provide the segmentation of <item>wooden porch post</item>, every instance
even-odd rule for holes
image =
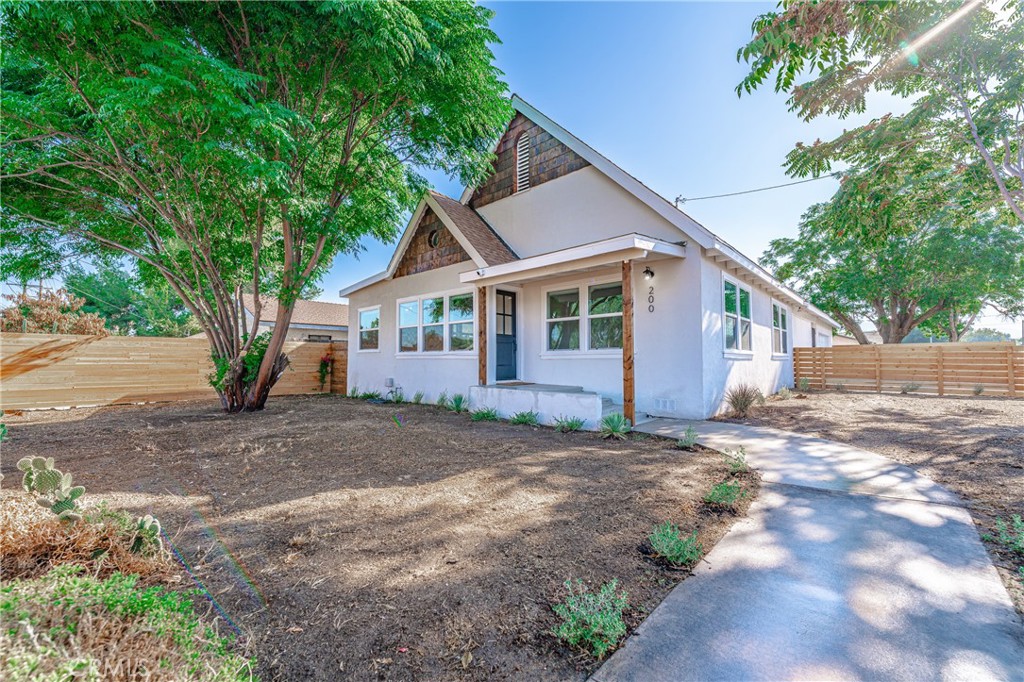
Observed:
[[[634,352],[634,308],[632,278],[632,262],[627,260],[622,263],[623,326],[623,348],[622,352],[623,364],[623,408],[624,416],[629,420],[631,424],[635,424]]]
[[[487,381],[487,304],[486,287],[478,287],[477,292],[478,310],[477,314],[478,318],[478,383],[482,386],[486,385]]]

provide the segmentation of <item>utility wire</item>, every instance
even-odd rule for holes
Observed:
[[[690,202],[709,199],[722,198],[742,195],[772,190],[816,181],[829,178],[838,178],[842,172],[834,172],[828,174],[777,185],[721,194],[690,198],[685,198],[680,195],[676,197],[675,202],[676,206]]]

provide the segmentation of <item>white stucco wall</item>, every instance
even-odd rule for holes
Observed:
[[[351,340],[348,353],[348,391],[356,386],[361,390],[387,392],[386,379],[393,378],[396,386],[400,386],[408,399],[419,390],[424,392],[426,402],[433,402],[441,391],[466,394],[469,386],[477,383],[478,359],[476,351],[462,354],[420,353],[397,353],[397,300],[407,297],[431,294],[444,294],[472,291],[473,287],[459,283],[459,274],[474,266],[463,262],[457,265],[380,282],[352,294],[349,298]],[[358,310],[380,304],[380,342],[378,351],[366,351],[358,349]]]
[[[587,167],[484,206],[477,211],[494,227],[519,257],[523,258],[589,243],[634,232],[671,242],[687,239],[678,229],[593,167]]]

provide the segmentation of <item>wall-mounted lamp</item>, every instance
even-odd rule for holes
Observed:
[[[651,267],[645,267],[643,274],[645,280],[650,280],[654,278],[654,271],[649,268]]]

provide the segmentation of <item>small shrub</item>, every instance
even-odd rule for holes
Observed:
[[[568,595],[564,601],[552,607],[562,622],[552,631],[555,636],[571,645],[587,651],[600,660],[625,636],[626,628],[622,615],[628,603],[627,593],[618,591],[617,579],[603,585],[596,594],[589,592],[580,580],[576,580],[574,585],[573,581],[565,581]]]
[[[736,450],[731,452],[729,451],[723,451],[723,457],[729,468],[731,475],[740,474],[749,471],[749,467],[747,463],[745,449],[741,446]]]
[[[449,409],[454,412],[461,413],[467,410],[468,408],[466,397],[462,394],[457,393],[452,396],[449,402]]]
[[[757,387],[747,384],[740,384],[726,391],[725,400],[731,409],[738,417],[743,418],[747,416],[755,404],[763,404],[764,398],[763,394]]]
[[[792,391],[787,387],[782,387],[776,394],[779,399],[784,400],[788,400],[792,398]]]
[[[676,525],[667,521],[661,525],[656,526],[648,538],[650,544],[656,555],[676,566],[691,566],[699,560],[702,552],[702,546],[697,540],[697,531],[688,536],[682,538]]]
[[[223,637],[196,612],[188,595],[157,587],[139,588],[135,576],[114,575],[104,579],[80,574],[82,568],[65,566],[35,580],[13,580],[0,587],[0,649],[4,650],[5,680],[121,679],[167,679],[248,680],[255,674],[253,662],[230,651],[231,640]]]
[[[362,395],[358,386],[359,385],[353,385],[351,389],[348,394],[348,397],[355,399],[358,399]]]
[[[318,379],[321,393],[324,389],[328,378],[331,374],[334,356],[332,352],[329,351],[320,357],[318,368]]]
[[[498,421],[500,418],[496,409],[494,408],[483,408],[472,412],[471,417],[472,421]]]
[[[563,416],[556,417],[554,426],[557,431],[564,433],[578,431],[582,429],[585,424],[585,420],[577,417]]]
[[[436,401],[436,405],[445,408],[449,407],[450,400],[447,391],[442,391],[438,396]]]
[[[1010,551],[1016,554],[1024,555],[1024,519],[1019,515],[1013,515],[1009,524],[1003,518],[997,518],[995,522],[996,536],[985,535],[984,539],[998,543]]]
[[[703,498],[704,502],[712,506],[731,509],[735,506],[738,501],[745,497],[746,492],[738,481],[732,481],[716,484]]]
[[[975,396],[980,396],[985,390],[985,386],[981,384],[977,384],[973,387],[972,391]]]
[[[528,425],[533,426],[539,425],[539,414],[534,411],[524,411],[516,413],[509,419],[512,424]]]
[[[396,404],[402,404],[406,402],[404,391],[400,387],[396,387],[391,389],[388,393],[387,398],[392,402]]]
[[[900,394],[908,394],[916,391],[920,389],[921,385],[913,382],[909,382],[902,385],[900,389]]]
[[[697,431],[692,426],[688,426],[682,437],[676,441],[676,447],[685,450],[693,450],[697,443],[699,437]]]
[[[797,386],[800,391],[805,393],[810,390],[811,383],[809,377],[802,377],[797,381]]]
[[[612,413],[605,416],[602,420],[600,426],[600,432],[604,438],[614,438],[624,440],[631,429],[631,422],[622,413]]]
[[[414,393],[411,402],[414,404],[421,404],[424,398],[424,391],[418,391]]]
[[[384,400],[384,395],[379,391],[368,391],[360,394],[359,398],[366,400],[373,400],[380,401]]]

